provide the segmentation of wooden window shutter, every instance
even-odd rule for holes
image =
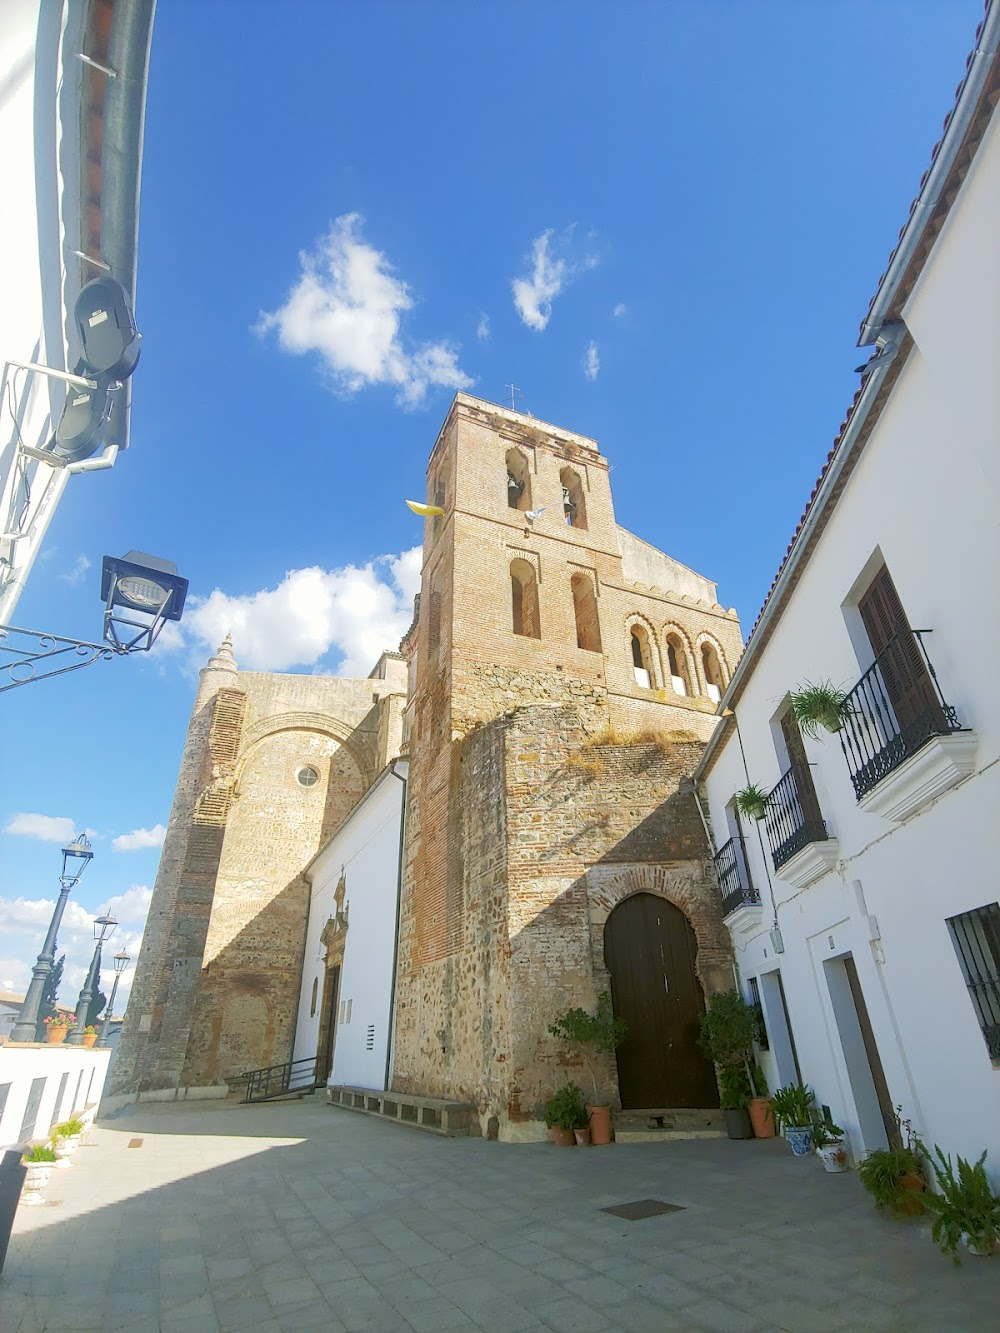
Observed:
[[[900,728],[904,729],[929,712],[933,713],[935,722],[945,729],[945,720],[917,640],[909,624],[898,594],[887,569],[883,564],[859,602],[858,608],[886,686]]]

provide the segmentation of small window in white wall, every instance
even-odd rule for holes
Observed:
[[[353,1000],[349,998],[346,1003],[346,1011],[345,1024],[350,1024],[351,1020],[352,1006]]]
[[[345,1024],[346,1005],[348,1003],[344,1000],[341,1000],[339,1010],[339,1024]]]
[[[1000,1058],[1000,904],[994,903],[947,919],[947,925],[990,1057],[995,1060]]]
[[[366,1039],[366,1051],[373,1051],[374,1047],[375,1029],[374,1023],[367,1026]]]
[[[315,1016],[317,1006],[318,990],[318,978],[314,978],[311,991],[310,1010],[310,1017]]]

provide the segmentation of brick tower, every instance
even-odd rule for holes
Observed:
[[[558,1052],[547,1025],[572,1003],[590,1004],[613,982],[604,961],[604,928],[615,906],[636,893],[655,894],[681,911],[697,937],[697,978],[702,992],[731,984],[730,945],[719,914],[717,885],[694,796],[682,787],[714,725],[713,709],[742,648],[737,619],[716,602],[715,585],[616,525],[606,459],[593,440],[459,393],[429,457],[428,500],[446,512],[427,521],[419,614],[402,648],[412,662],[407,714],[411,776],[400,934],[394,1084],[399,1089],[472,1100],[505,1138],[536,1137],[541,1103],[551,1092]]]

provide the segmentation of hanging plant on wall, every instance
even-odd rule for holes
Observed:
[[[762,820],[765,816],[768,793],[754,784],[751,784],[735,794],[735,801],[740,813],[757,820]]]
[[[815,683],[806,682],[790,694],[790,704],[801,733],[813,739],[819,739],[819,727],[836,734],[853,714],[846,692],[828,680]]]

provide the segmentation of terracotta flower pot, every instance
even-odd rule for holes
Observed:
[[[89,1049],[94,1047],[97,1039],[97,1033],[87,1034],[85,1033],[82,1038],[82,1046]]]
[[[908,1216],[920,1215],[928,1211],[921,1197],[926,1188],[926,1181],[923,1176],[906,1174],[900,1177],[897,1182],[902,1195],[895,1204],[895,1211],[900,1214]]]
[[[564,1129],[558,1126],[552,1126],[551,1131],[552,1141],[558,1146],[574,1146],[576,1141],[573,1130],[568,1129]]]
[[[50,1044],[59,1044],[64,1041],[68,1033],[69,1027],[49,1025],[46,1032],[47,1042]]]
[[[610,1106],[591,1106],[587,1108],[590,1122],[591,1144],[596,1145],[606,1145],[611,1143],[611,1125]]]
[[[755,1097],[748,1102],[748,1109],[755,1137],[760,1138],[767,1138],[774,1137],[776,1133],[775,1124],[768,1097]]]
[[[591,1130],[588,1126],[584,1128],[574,1128],[575,1143],[579,1146],[591,1146]]]

